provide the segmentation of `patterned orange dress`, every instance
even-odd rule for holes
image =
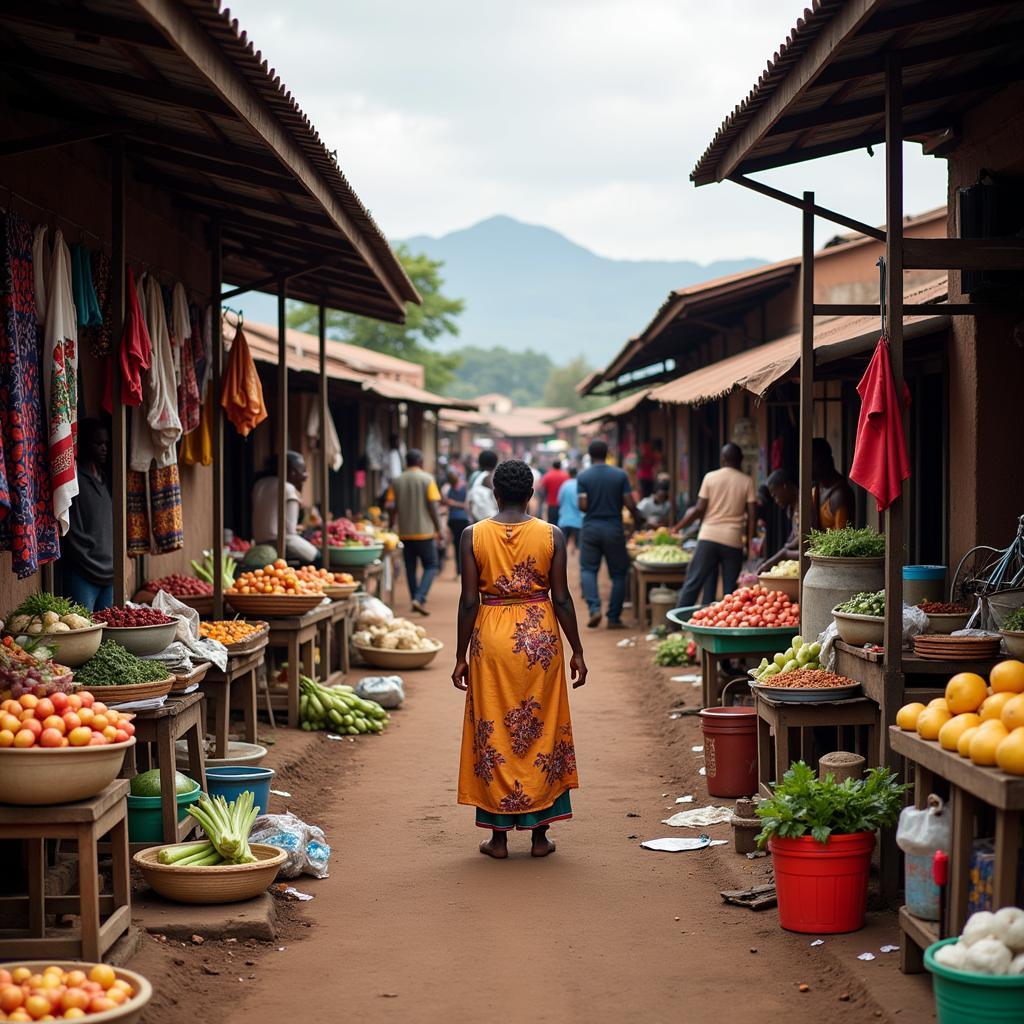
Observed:
[[[579,786],[559,628],[549,596],[549,574],[554,551],[552,527],[533,517],[518,524],[505,524],[489,518],[473,525],[473,551],[478,566],[481,603],[469,647],[469,679],[461,751],[458,802],[477,807],[477,825],[493,829],[530,828],[572,816],[568,791]]]

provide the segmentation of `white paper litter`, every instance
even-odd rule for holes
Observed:
[[[668,837],[645,841],[640,844],[642,848],[662,852],[684,852],[727,844],[727,840],[712,840],[703,835],[695,838],[682,838]]]
[[[704,753],[704,745],[695,745],[691,747],[691,751],[697,753]]]
[[[733,810],[727,807],[711,805],[707,807],[678,812],[661,823],[675,827],[703,827],[728,822],[733,816]]]
[[[345,738],[345,737],[335,734],[327,733],[326,738],[330,740],[341,740]]]
[[[888,944],[890,945],[884,945],[880,948],[880,952],[885,953],[890,953],[895,952],[900,950],[900,946],[894,945]]]
[[[108,707],[116,708],[119,711],[140,711],[160,708],[166,702],[167,694],[163,696],[124,702],[106,701]],[[99,696],[102,692],[102,688],[96,688],[94,692],[94,696]]]
[[[698,774],[702,776],[706,776],[706,768],[707,767],[703,766],[699,769]]]
[[[299,891],[292,886],[288,886],[279,891],[287,898],[299,901],[310,901],[314,899],[312,895]]]
[[[875,954],[869,952],[865,952],[859,955],[858,955],[857,959],[863,961],[871,961],[875,959]]]
[[[290,793],[285,791],[274,789],[270,789],[269,791],[271,794],[286,798],[292,797]]]
[[[693,683],[695,682],[699,684],[700,680],[699,674],[688,673],[670,677],[670,681],[674,682],[687,683],[685,682]]]
[[[824,940],[820,939],[816,939],[809,944],[813,947],[819,946],[824,944]]]
[[[625,638],[617,643],[616,646],[619,648],[624,648],[631,647],[635,646],[636,640],[629,638]]]
[[[693,795],[685,795],[677,798],[675,801],[676,804],[685,804],[692,803],[694,799]]]

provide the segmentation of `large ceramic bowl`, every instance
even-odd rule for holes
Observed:
[[[366,645],[356,644],[352,645],[366,663],[373,667],[392,669],[416,669],[425,667],[431,663],[444,646],[440,641],[433,640],[435,646],[431,649],[411,650],[386,650]]]
[[[929,623],[928,632],[939,634],[950,634],[958,630],[964,629],[972,613],[972,611],[961,613],[926,613]]]
[[[115,965],[114,970],[116,978],[127,982],[131,985],[134,995],[123,1004],[113,1009],[82,1017],[91,1024],[135,1024],[142,1019],[142,1014],[153,995],[152,986],[146,978],[135,972]],[[82,970],[87,974],[96,964],[77,961],[52,960],[25,960],[0,963],[0,967],[10,972],[25,966],[35,974],[42,973],[48,966],[56,966],[65,971]]]
[[[53,650],[53,661],[71,668],[76,668],[88,661],[97,651],[101,642],[104,628],[102,624],[96,624],[85,628],[63,632],[50,632],[31,635],[32,640],[38,639],[42,645]]]
[[[167,648],[174,640],[179,622],[175,621],[148,626],[120,627],[104,626],[102,638],[114,641],[135,655],[142,657],[159,653]]]
[[[880,617],[842,612],[833,610],[833,615],[840,639],[852,646],[860,647],[867,644],[880,645],[884,643],[884,617]]]
[[[324,594],[297,594],[293,595],[257,594],[237,594],[229,592],[224,596],[234,610],[246,617],[272,618],[301,616],[324,602]]]
[[[369,565],[379,559],[384,548],[383,543],[366,546],[336,547],[332,546],[329,550],[331,566],[343,567],[350,566],[359,567]]]
[[[778,577],[765,573],[757,575],[759,584],[771,591],[779,591],[787,595],[792,602],[797,602],[799,598],[800,581],[798,577]]]
[[[227,767],[251,767],[260,764],[266,757],[268,753],[267,748],[258,744],[229,740],[227,747],[227,757],[219,758],[209,756],[205,757],[204,762],[207,768],[220,766]],[[189,771],[189,762],[187,744],[186,740],[178,740],[175,745],[175,754],[177,768],[182,771]]]
[[[156,860],[163,846],[150,847],[135,854],[133,860],[148,884],[161,896],[172,901],[193,904],[212,904],[238,902],[254,898],[264,892],[274,880],[287,855],[284,850],[265,844],[250,844],[257,861],[251,864],[184,867],[175,865],[162,865]]]
[[[136,741],[132,736],[127,742],[96,746],[46,748],[42,747],[18,748],[0,748],[0,803],[28,806],[39,806],[68,803],[94,797],[119,776],[125,753]]]
[[[1009,654],[1014,658],[1024,660],[1024,632],[1020,631],[1014,631],[1000,630],[1004,643]]]

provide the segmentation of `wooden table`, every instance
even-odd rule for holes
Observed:
[[[1017,870],[1022,841],[1021,813],[1024,809],[1024,777],[1009,775],[997,769],[978,766],[954,752],[943,750],[938,743],[891,726],[889,732],[890,748],[913,768],[915,805],[920,808],[924,807],[937,782],[942,781],[948,790],[947,806],[952,816],[949,881],[945,920],[941,922],[926,922],[911,914],[904,905],[899,912],[899,922],[905,938],[901,945],[901,969],[910,974],[922,971],[922,951],[928,945],[942,937],[959,934],[966,919],[971,880],[970,866],[978,812],[985,805],[993,809],[995,825],[995,851],[993,909],[1017,905]]]
[[[351,598],[345,598],[331,601],[331,616],[318,624],[321,664],[320,678],[327,685],[332,685],[343,680],[350,670],[350,661],[349,638],[353,608]]]
[[[268,639],[266,634],[251,649],[236,655],[229,655],[226,669],[222,671],[212,664],[200,686],[208,701],[208,708],[214,718],[214,758],[224,758],[227,754],[232,706],[240,706],[243,713],[243,734],[246,742],[255,744],[257,736],[256,720],[257,712],[257,671],[264,660]]]
[[[321,604],[303,615],[269,619],[268,648],[273,649],[286,649],[287,675],[286,692],[280,706],[286,707],[288,726],[295,727],[299,726],[299,678],[302,673],[312,678],[316,675],[315,658],[315,649],[319,632],[319,624],[330,619],[332,613],[330,604]],[[271,700],[276,697],[275,689],[271,687]],[[268,678],[268,685],[273,681]]]
[[[136,712],[134,720],[137,747],[126,756],[126,773],[135,774],[136,751],[140,745],[146,744],[149,767],[160,767],[163,843],[183,842],[199,826],[193,817],[187,816],[179,823],[175,780],[176,758],[175,744],[178,739],[184,738],[187,744],[190,776],[199,784],[201,789],[206,790],[205,759],[203,744],[205,722],[204,717],[203,692],[179,695],[169,695],[162,707]]]
[[[787,702],[771,700],[756,691],[755,704],[758,716],[757,746],[759,791],[765,798],[772,795],[772,783],[780,781],[794,760],[801,759],[816,768],[812,752],[812,730],[823,727],[836,728],[838,738],[843,727],[866,727],[868,732],[866,750],[854,750],[864,754],[868,768],[878,764],[879,707],[872,700],[862,697],[841,700],[812,702]],[[796,743],[792,743],[791,730],[799,732]],[[848,745],[837,743],[836,749],[851,749]],[[774,758],[772,748],[772,733],[774,733]]]
[[[27,959],[60,960],[73,958],[97,963],[130,925],[130,872],[127,823],[128,782],[122,779],[111,782],[97,797],[69,804],[38,807],[0,805],[0,840],[21,840],[27,853],[27,894],[0,898],[0,909],[26,910],[27,926],[5,932],[0,941],[0,960]],[[79,895],[53,896],[45,895],[45,845],[47,839],[70,840],[77,844]],[[108,835],[113,865],[112,894],[100,894],[98,858],[98,840]],[[62,929],[60,936],[47,935],[46,917],[55,914],[76,914],[80,920],[79,934],[70,936]]]
[[[681,563],[677,569],[668,569],[661,567],[647,567],[635,559],[632,564],[631,585],[633,604],[637,621],[642,629],[649,625],[648,588],[655,585],[665,585],[677,590],[684,584],[686,573],[686,563]]]

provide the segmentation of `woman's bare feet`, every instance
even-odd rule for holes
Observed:
[[[547,838],[548,826],[544,825],[534,829],[532,833],[533,837],[531,852],[532,857],[545,857],[556,851],[556,844]]]
[[[504,831],[492,831],[492,838],[489,840],[480,844],[480,852],[485,855],[497,859],[505,859],[508,857],[507,842],[507,837]]]

